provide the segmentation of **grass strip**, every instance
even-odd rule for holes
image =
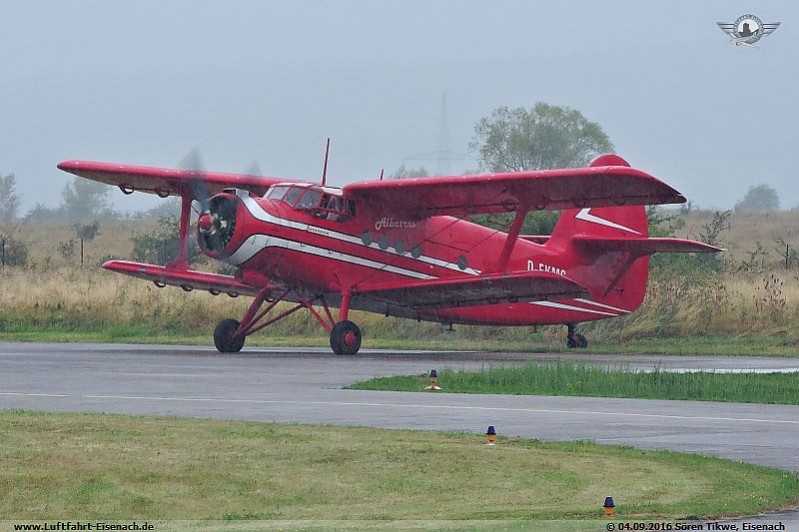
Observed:
[[[572,396],[709,401],[799,405],[799,373],[715,373],[711,372],[679,373],[657,370],[650,372],[632,372],[589,364],[563,362],[554,364],[531,363],[521,366],[490,367],[477,372],[460,370],[440,370],[438,383],[446,392],[457,393]],[[352,385],[352,389],[373,390],[419,391],[429,384],[426,375],[379,377]]]
[[[799,357],[799,349],[793,339],[778,337],[739,336],[725,337],[645,338],[626,341],[592,341],[589,348],[573,352],[580,354],[645,354],[711,356],[780,356],[788,358]],[[166,332],[136,325],[117,325],[105,327],[73,327],[61,325],[41,325],[21,323],[0,325],[0,341],[126,343],[213,346],[212,330],[178,330]],[[366,333],[362,349],[462,350],[467,351],[498,352],[558,353],[568,351],[562,341],[548,339],[539,333],[522,340],[460,337],[455,331],[450,337],[441,339],[427,339],[422,335],[418,337],[372,334]],[[245,347],[330,347],[327,335],[273,335],[257,334],[247,338]]]
[[[602,502],[607,495],[615,497],[618,518],[683,518],[751,514],[795,505],[799,500],[799,477],[792,473],[720,459],[662,451],[647,451],[582,442],[560,443],[500,438],[496,447],[483,445],[483,436],[412,431],[93,414],[36,413],[25,411],[0,411],[0,494],[0,519],[169,520],[175,519],[250,520],[414,520],[600,519]]]

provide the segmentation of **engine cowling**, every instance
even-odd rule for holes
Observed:
[[[202,249],[208,254],[217,256],[223,254],[233,238],[236,230],[237,220],[237,215],[239,200],[234,196],[223,192],[211,198],[208,203],[208,208],[206,212],[201,213],[197,223],[198,233],[198,241]]]

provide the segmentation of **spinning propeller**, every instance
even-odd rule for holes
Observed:
[[[197,225],[200,243],[209,251],[217,253],[223,251],[232,238],[235,231],[237,202],[229,197],[211,194],[204,176],[204,168],[199,150],[195,148],[184,157],[179,166],[191,172],[190,183],[190,188],[193,200],[199,204]]]

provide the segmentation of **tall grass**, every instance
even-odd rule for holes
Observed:
[[[119,337],[157,335],[207,335],[220,320],[231,317],[240,318],[251,299],[242,297],[233,300],[225,295],[213,296],[200,290],[187,293],[175,287],[157,288],[153,284],[89,267],[64,266],[31,269],[0,268],[0,333],[34,329],[69,331],[105,330],[115,327]],[[780,272],[759,274],[727,274],[700,282],[687,282],[683,279],[653,279],[642,308],[628,316],[580,325],[593,340],[615,342],[646,338],[711,336],[724,337],[745,335],[778,337],[784,345],[799,344],[799,331],[795,325],[799,312],[799,276]],[[564,332],[561,326],[542,328],[543,333],[534,336],[532,327],[505,328],[501,327],[457,326],[455,332],[449,332],[441,325],[355,312],[353,316],[367,337],[400,340],[424,339],[434,342],[450,343],[456,339],[504,342],[522,344],[536,338],[562,343]],[[266,329],[265,335],[275,337],[326,338],[326,332],[304,312],[299,312]]]
[[[799,404],[799,375],[780,373],[769,374],[677,373],[661,371],[645,372],[630,372],[583,364],[560,363],[556,364],[530,364],[519,367],[491,367],[478,372],[462,371],[439,371],[439,384],[449,393],[480,393],[530,395],[552,395],[684,400],[786,404]],[[427,378],[418,376],[378,377],[355,385],[354,389],[421,391],[427,384]]]
[[[152,229],[153,221],[103,221],[98,238],[87,244],[87,263],[83,270],[75,264],[76,258],[64,259],[56,250],[59,239],[69,239],[72,229],[56,222],[25,224],[20,233],[29,243],[33,265],[29,269],[0,268],[0,333],[29,330],[88,331],[112,330],[117,337],[180,335],[207,335],[221,319],[242,316],[250,298],[233,299],[196,291],[187,294],[176,288],[157,289],[153,284],[99,270],[98,266],[103,256],[129,257],[133,227],[141,231]],[[651,338],[720,337],[756,336],[772,338],[782,346],[799,346],[799,270],[787,269],[774,240],[781,237],[791,247],[799,243],[799,212],[764,214],[732,213],[730,231],[723,235],[723,245],[732,249],[724,255],[722,272],[699,271],[689,262],[674,270],[654,267],[646,299],[640,310],[626,317],[580,324],[593,343],[614,343]],[[401,341],[420,339],[449,345],[459,339],[522,345],[543,335],[531,335],[531,327],[511,328],[458,326],[456,334],[445,330],[442,326],[355,312],[354,317],[367,337]],[[266,336],[314,338],[323,343],[326,333],[304,312],[299,312],[265,330]],[[699,211],[688,215],[681,236],[696,237],[713,214]],[[562,345],[564,333],[562,326],[541,328],[545,340]]]

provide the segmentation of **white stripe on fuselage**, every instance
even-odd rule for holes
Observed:
[[[576,298],[573,300],[581,303],[593,305],[606,309],[628,314],[632,312],[629,310],[619,308],[608,305],[601,303],[585,299],[580,298]]]
[[[265,211],[262,206],[245,191],[237,189],[237,195],[242,201],[248,210],[256,219],[277,225],[303,231],[307,231],[313,234],[324,236],[337,240],[365,247],[396,257],[402,256],[407,259],[413,260],[467,274],[477,276],[481,271],[472,268],[460,269],[456,264],[432,257],[424,256],[414,257],[407,252],[401,255],[380,248],[376,241],[367,246],[360,237],[340,232],[324,227],[297,222],[277,217]]]
[[[618,314],[583,308],[571,305],[549,301],[534,301],[529,303],[531,304],[562,310],[566,310],[580,312],[603,315],[613,317],[619,316]]]
[[[251,235],[225,262],[238,265],[248,260],[261,250],[273,247],[285,249],[366,267],[418,279],[426,280],[437,279],[437,277],[406,269],[385,264],[375,261],[329,249],[321,248],[303,243],[263,234]]]

